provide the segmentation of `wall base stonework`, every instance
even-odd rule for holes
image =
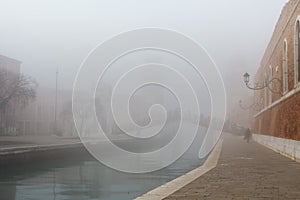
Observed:
[[[262,113],[255,117],[254,132],[259,134],[295,140],[300,141],[300,114],[299,116],[300,110],[300,92],[297,92],[277,105],[273,107],[268,109]]]
[[[300,141],[293,140],[280,138],[271,136],[261,135],[257,134],[253,134],[253,140],[260,144],[269,148],[289,158],[298,162],[300,162]]]

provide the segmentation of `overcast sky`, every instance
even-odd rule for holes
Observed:
[[[225,78],[232,74],[247,70],[254,73],[258,66],[265,49],[269,41],[282,8],[287,0],[188,0],[153,0],[149,1],[141,0],[46,0],[42,1],[38,0],[0,0],[0,54],[22,61],[22,71],[36,78],[41,87],[50,87],[55,85],[55,70],[59,67],[60,75],[60,88],[71,88],[77,70],[83,60],[91,50],[106,39],[118,33],[140,27],[159,27],[172,29],[188,35],[196,40],[206,48],[221,70]]]

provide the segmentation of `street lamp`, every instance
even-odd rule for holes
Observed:
[[[272,87],[272,83],[276,81],[277,83],[278,81],[280,85],[282,85],[282,81],[278,78],[272,78],[271,80],[267,80],[267,78],[265,79],[264,84],[260,85],[255,85],[257,86],[251,87],[249,84],[250,80],[250,76],[247,72],[242,76],[244,77],[244,81],[248,89],[255,90],[261,90],[267,88],[273,93],[275,93],[283,95],[284,94],[280,91],[275,91]]]
[[[54,119],[54,133],[56,136],[58,131],[57,126],[57,101],[58,85],[58,75],[59,73],[57,68],[56,73],[56,81],[55,96],[55,108],[54,113],[55,111],[54,116],[55,114]]]
[[[248,85],[250,77],[250,75],[246,72],[244,75],[244,81],[246,84],[247,85]]]

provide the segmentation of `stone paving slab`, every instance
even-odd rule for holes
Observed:
[[[191,183],[183,187],[179,190],[164,199],[167,200],[175,200],[179,199],[194,200],[207,199],[211,200],[222,199],[239,199],[256,200],[277,199],[288,200],[300,199],[300,164],[281,155],[254,142],[247,144],[242,138],[228,134],[224,134],[223,137],[224,138],[222,150],[219,161],[216,167]]]

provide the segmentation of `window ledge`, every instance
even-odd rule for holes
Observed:
[[[300,82],[296,83],[295,84],[294,89],[296,89],[300,87]]]

